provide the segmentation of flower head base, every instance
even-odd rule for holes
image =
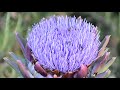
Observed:
[[[24,40],[17,32],[16,35],[17,39],[20,45],[22,50],[25,57],[25,59],[21,59],[13,53],[10,53],[14,60],[18,60],[13,62],[6,58],[4,58],[9,64],[13,66],[13,68],[20,73],[24,77],[35,77],[39,78],[43,77],[52,78],[58,78],[56,77],[62,78],[60,77],[67,78],[79,78],[88,77],[88,78],[92,77],[96,77],[98,78],[102,77],[106,77],[110,74],[110,70],[108,69],[112,64],[115,60],[115,57],[109,58],[110,52],[106,52],[109,50],[106,47],[109,41],[110,37],[108,34],[102,42],[99,41],[99,32],[95,26],[82,19],[81,17],[77,18],[75,17],[53,16],[47,19],[43,19],[38,23],[34,25],[31,31],[28,35],[27,40]]]

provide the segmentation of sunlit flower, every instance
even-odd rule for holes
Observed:
[[[110,53],[106,47],[109,41],[111,35],[107,35],[104,40],[100,43],[99,36],[99,32],[95,26],[80,17],[78,18],[74,17],[62,16],[51,16],[51,17],[47,19],[43,18],[40,22],[34,25],[33,26],[31,30],[28,34],[27,40],[23,41],[23,40],[17,32],[16,36],[25,57],[25,62],[22,62],[20,59],[16,58],[17,61],[15,62],[14,63],[21,73],[22,73],[23,77],[45,77],[49,78],[52,77],[57,78],[61,77],[68,78],[72,77],[73,78],[78,78],[89,77],[87,78],[94,77],[107,77],[110,73],[109,66],[111,66],[115,59],[115,57],[109,58]],[[9,53],[15,60],[13,53]],[[11,61],[6,58],[4,58],[5,60],[10,62]],[[14,67],[12,64],[11,65]]]

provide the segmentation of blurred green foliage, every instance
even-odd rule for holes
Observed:
[[[19,55],[23,56],[21,52],[20,48],[15,38],[14,32],[16,31],[20,33],[25,39],[27,35],[27,33],[31,28],[33,24],[39,22],[41,18],[46,17],[48,17],[52,15],[63,15],[74,16],[78,17],[81,16],[82,18],[86,18],[87,20],[88,21],[92,23],[96,26],[97,26],[101,33],[99,34],[101,35],[100,40],[101,40],[106,36],[104,35],[111,34],[112,36],[108,46],[112,55],[117,57],[117,59],[114,64],[110,68],[112,72],[110,77],[120,77],[120,23],[119,25],[120,19],[120,13],[118,12],[0,12],[0,78],[12,78],[17,77],[17,75],[15,71],[5,62],[4,63],[3,57],[8,56],[8,52],[12,51],[18,55]]]

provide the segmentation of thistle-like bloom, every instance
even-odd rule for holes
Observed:
[[[20,70],[21,71],[23,76],[27,77],[31,77],[30,76],[29,72],[31,72],[33,76],[34,77],[33,73],[32,73],[33,71],[38,73],[44,77],[76,77],[74,78],[81,77],[107,77],[109,73],[110,75],[110,70],[107,68],[114,62],[115,58],[116,57],[109,59],[110,52],[106,52],[109,50],[106,47],[109,41],[111,35],[107,35],[104,40],[100,43],[99,36],[99,32],[95,26],[85,20],[84,20],[80,17],[78,18],[65,16],[67,17],[61,16],[51,16],[51,17],[47,19],[43,19],[38,23],[33,26],[31,31],[29,33],[27,39],[24,43],[17,33],[16,35],[19,42],[24,55],[27,61],[29,61],[25,64],[27,68],[26,70],[25,67],[20,60],[17,60],[17,65]],[[12,56],[14,56],[13,53]],[[5,60],[9,61],[6,59],[5,59]]]
[[[59,17],[53,16],[48,19],[44,19],[34,26],[33,26],[32,30],[29,35],[27,41],[28,46],[29,46],[33,53],[35,57],[42,66],[46,69],[54,70],[58,70],[61,72],[65,73],[69,72],[73,72],[79,69],[82,64],[87,66],[93,62],[96,58],[99,51],[100,42],[99,39],[99,33],[96,27],[89,23],[87,23],[87,21],[80,18],[76,19],[76,17],[69,17],[57,16]]]

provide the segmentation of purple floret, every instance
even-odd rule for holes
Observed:
[[[28,45],[31,49],[34,55],[39,62],[45,69],[54,70],[56,69],[64,73],[69,72],[73,72],[77,70],[82,64],[87,65],[91,64],[95,59],[97,56],[99,48],[101,42],[99,40],[99,32],[95,26],[89,23],[81,18],[71,17],[65,16],[51,16],[51,17],[47,19],[43,19],[38,23],[33,26],[32,31],[28,34],[27,43]]]

